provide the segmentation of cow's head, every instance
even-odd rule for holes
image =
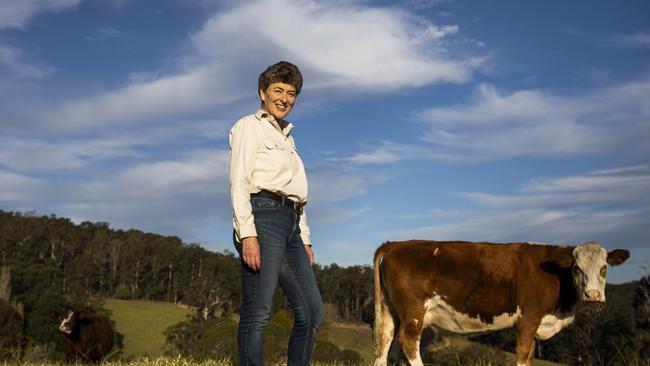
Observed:
[[[605,302],[605,286],[606,274],[608,265],[618,265],[624,263],[629,257],[629,251],[622,249],[617,249],[608,253],[605,249],[595,242],[589,242],[577,246],[571,251],[562,252],[555,261],[560,267],[567,268],[571,268],[573,281],[580,300],[588,302]]]
[[[51,312],[51,316],[59,321],[58,329],[63,333],[68,335],[72,333],[76,325],[77,317],[76,313],[72,310],[68,310],[62,313]]]

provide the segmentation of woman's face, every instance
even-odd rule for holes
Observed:
[[[259,91],[261,99],[264,103],[263,109],[270,114],[273,115],[276,120],[283,120],[289,113],[291,111],[296,99],[296,89],[291,85],[280,82],[276,82],[269,85],[267,89]]]

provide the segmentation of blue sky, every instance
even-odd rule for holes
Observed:
[[[343,265],[370,264],[374,249],[384,241],[417,238],[437,240],[522,241],[575,244],[595,239],[609,249],[628,248],[633,255],[626,264],[610,272],[610,281],[619,282],[642,277],[650,263],[650,5],[645,1],[476,1],[410,0],[404,1],[320,0],[207,1],[203,0],[0,0],[0,209],[70,217],[75,221],[109,221],[113,228],[132,228],[175,236],[213,250],[232,250],[228,176],[228,129],[240,117],[257,109],[257,76],[267,65],[283,59],[296,63],[302,69],[306,84],[289,119],[296,125],[293,133],[307,167],[310,186],[309,213],[317,262]]]

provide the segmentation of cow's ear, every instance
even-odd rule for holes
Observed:
[[[553,261],[555,263],[560,267],[563,268],[570,268],[573,263],[574,258],[573,257],[573,252],[571,248],[562,248],[556,255]]]
[[[623,263],[629,258],[630,254],[628,250],[622,249],[617,249],[608,253],[607,262],[609,264],[614,266],[619,265]]]

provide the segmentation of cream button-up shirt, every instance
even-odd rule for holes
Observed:
[[[292,123],[287,123],[282,129],[273,116],[260,109],[255,114],[246,116],[237,121],[230,131],[229,137],[230,147],[230,173],[231,195],[233,214],[233,224],[238,242],[248,236],[257,236],[250,200],[250,195],[265,190],[273,192],[291,199],[295,202],[306,203],[308,196],[308,186],[303,163],[290,132],[293,127]],[[301,238],[305,244],[311,244],[310,233],[304,209],[300,219]]]

